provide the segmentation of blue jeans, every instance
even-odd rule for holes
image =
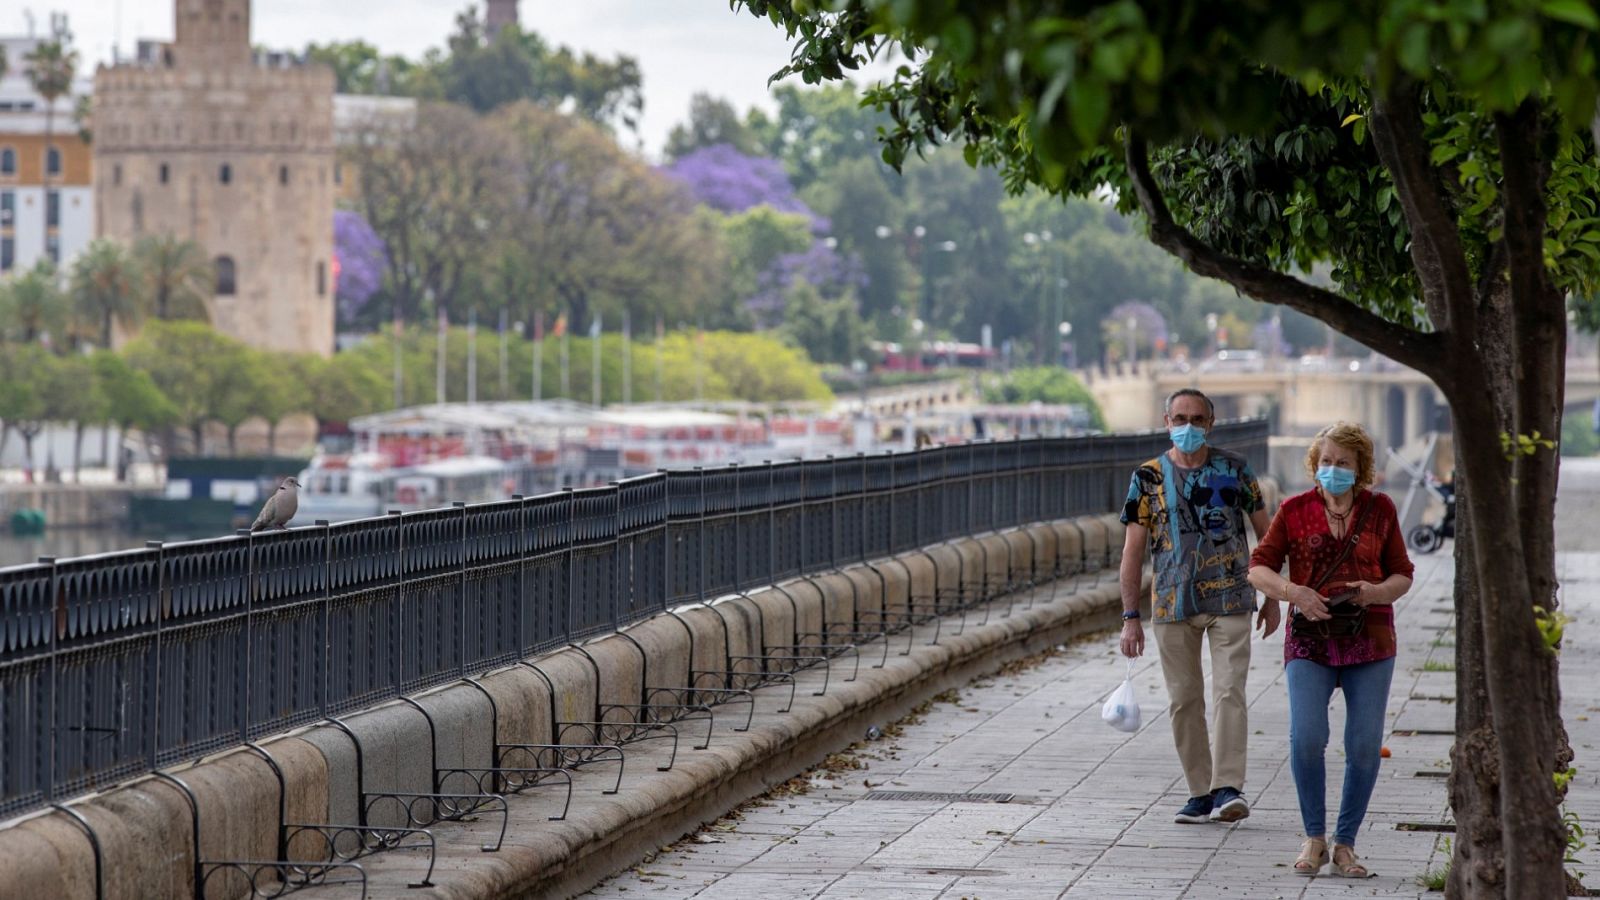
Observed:
[[[1344,740],[1346,759],[1343,789],[1333,842],[1353,847],[1378,776],[1386,705],[1396,659],[1390,659],[1349,666],[1333,667],[1302,659],[1292,660],[1285,666],[1290,705],[1290,761],[1306,837],[1323,837],[1326,830],[1326,773],[1324,756],[1329,736],[1329,705],[1336,685],[1344,692],[1347,714]]]

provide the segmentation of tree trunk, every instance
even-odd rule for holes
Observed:
[[[277,420],[268,421],[267,444],[266,455],[271,456],[276,455],[276,434],[279,424]]]
[[[238,425],[231,424],[227,426],[227,444],[230,457],[237,457],[238,453],[237,454],[236,436]]]
[[[23,437],[25,450],[25,465],[26,483],[35,483],[33,444],[34,437],[36,433],[25,428],[18,428]]]
[[[192,443],[191,453],[195,456],[204,456],[203,441],[203,435],[204,423],[197,423],[190,426],[191,431]]]
[[[1472,527],[1470,545],[1478,587],[1483,674],[1490,703],[1500,781],[1499,807],[1504,859],[1505,893],[1467,894],[1471,897],[1555,898],[1565,891],[1563,863],[1564,832],[1561,826],[1552,776],[1557,756],[1552,722],[1559,723],[1554,656],[1545,648],[1531,609],[1547,599],[1534,596],[1534,587],[1523,568],[1514,563],[1525,558],[1523,537],[1541,511],[1518,508],[1512,488],[1510,466],[1501,447],[1478,430],[1480,424],[1496,420],[1496,409],[1516,408],[1493,390],[1483,369],[1468,357],[1459,369],[1451,403],[1459,427],[1458,452],[1469,487],[1463,504],[1472,523],[1503,523],[1500,528]],[[1559,369],[1522,371],[1520,380],[1543,380],[1560,376]]]
[[[102,328],[102,347],[108,350],[111,349],[112,344],[113,326],[113,316],[111,310],[106,310],[103,315]]]
[[[81,484],[81,462],[84,425],[83,421],[76,421],[74,427],[73,480],[75,484]]]
[[[1456,825],[1449,876],[1445,890],[1446,900],[1501,900],[1505,897],[1503,871],[1504,861],[1499,814],[1499,774],[1497,744],[1491,716],[1483,659],[1482,636],[1482,611],[1471,550],[1472,514],[1465,495],[1470,489],[1463,476],[1458,454],[1455,477],[1456,515],[1454,600],[1456,629],[1455,664],[1456,669],[1455,740],[1451,750],[1451,769],[1448,783],[1450,803]]]

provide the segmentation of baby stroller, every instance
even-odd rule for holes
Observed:
[[[1408,536],[1408,543],[1415,551],[1425,554],[1433,552],[1440,548],[1446,538],[1453,538],[1456,509],[1456,501],[1453,482],[1438,483],[1430,476],[1425,481],[1427,488],[1444,503],[1445,512],[1441,521],[1436,524],[1423,523],[1413,527]]]

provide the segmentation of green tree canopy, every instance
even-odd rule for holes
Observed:
[[[870,94],[893,118],[883,156],[897,166],[924,144],[961,141],[967,161],[999,168],[1010,187],[1085,194],[1111,189],[1124,209],[1140,209],[1156,246],[1257,300],[1296,308],[1434,379],[1453,407],[1464,493],[1458,612],[1458,716],[1452,799],[1458,826],[1450,895],[1556,897],[1565,891],[1559,795],[1551,776],[1572,758],[1559,717],[1558,668],[1541,629],[1541,614],[1557,605],[1552,528],[1564,369],[1566,292],[1592,296],[1600,275],[1600,176],[1589,126],[1596,109],[1596,48],[1600,17],[1589,3],[1548,0],[1503,3],[1235,4],[1117,1],[992,6],[830,0],[822,12],[811,2],[741,0],[734,5],[781,23],[797,44],[788,67],[809,81],[837,79],[892,43],[915,59]],[[1297,275],[1320,261],[1331,266],[1332,290]]]
[[[120,323],[125,330],[133,330],[142,320],[141,293],[144,277],[135,258],[124,245],[103,238],[92,241],[73,262],[70,279],[70,291],[75,312],[86,324],[90,324],[101,347],[109,348],[112,343],[114,325]]]
[[[28,270],[0,281],[0,329],[12,337],[27,344],[46,336],[61,342],[68,320],[68,303],[59,283],[59,276],[53,264],[47,259],[41,259]]]

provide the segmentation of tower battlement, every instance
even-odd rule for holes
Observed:
[[[249,0],[175,0],[175,40],[139,62],[100,67],[95,75],[95,202],[99,234],[128,242],[150,234],[168,234],[197,242],[214,261],[216,280],[208,306],[216,328],[258,348],[324,354],[332,352],[334,327],[333,240],[334,157],[333,72],[327,67],[258,58],[249,45]]]

